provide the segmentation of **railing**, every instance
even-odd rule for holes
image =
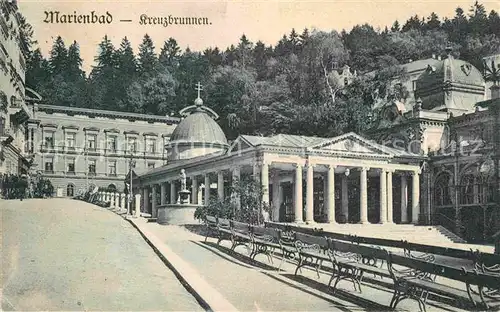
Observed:
[[[454,234],[458,236],[463,239],[463,235],[465,228],[464,226],[458,224],[456,221],[445,215],[440,213],[434,213],[430,214],[424,214],[422,217],[423,220],[430,220],[430,222],[425,222],[430,224],[427,225],[433,225],[437,226],[438,225],[442,226]]]

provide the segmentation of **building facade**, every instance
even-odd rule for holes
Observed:
[[[177,200],[179,172],[184,169],[191,187],[192,203],[205,203],[212,194],[222,198],[227,195],[228,186],[243,173],[252,174],[261,181],[264,192],[263,201],[272,205],[271,219],[275,221],[299,222],[360,223],[406,223],[440,225],[469,241],[488,241],[500,228],[498,161],[500,157],[500,107],[499,86],[492,83],[489,91],[481,72],[469,63],[455,58],[450,54],[441,58],[432,58],[403,65],[409,68],[412,94],[405,103],[394,101],[385,103],[376,108],[374,126],[361,136],[353,133],[333,138],[293,136],[281,134],[271,137],[241,136],[229,145],[214,119],[216,115],[203,105],[202,99],[197,99],[194,106],[186,109],[193,112],[178,126],[184,130],[177,132],[166,146],[170,159],[168,164],[136,176],[136,190],[143,198],[143,209],[153,214],[158,207]]]
[[[414,82],[414,104],[402,106],[396,102],[389,102],[378,112],[376,125],[365,134],[382,144],[403,149],[421,155],[422,179],[421,207],[422,210],[420,224],[440,224],[469,241],[488,241],[494,233],[500,229],[500,213],[497,194],[498,184],[495,173],[495,130],[499,118],[494,113],[499,97],[497,84],[485,81],[481,72],[471,64],[454,58],[451,54],[440,60],[424,60],[425,68]]]
[[[35,154],[32,172],[41,174],[50,179],[56,191],[56,196],[74,196],[77,191],[94,186],[122,191],[126,187],[124,181],[132,166],[137,173],[161,166],[166,163],[167,156],[164,150],[164,146],[179,120],[178,118],[89,109],[55,106],[51,105],[33,104],[33,118],[28,121],[27,144],[27,153]]]
[[[25,79],[26,65],[24,53],[27,51],[20,37],[18,10],[15,1],[0,1],[0,8],[0,120],[0,174],[19,174],[27,172],[29,165],[29,159],[30,155],[26,154],[24,147],[25,143],[26,121],[32,117],[32,113],[26,104],[25,93]]]

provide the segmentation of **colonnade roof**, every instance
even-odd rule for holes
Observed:
[[[243,160],[248,161],[257,161],[258,155],[281,155],[285,154],[293,157],[299,161],[317,156],[324,161],[329,158],[336,159],[362,160],[379,162],[416,164],[421,157],[404,150],[382,145],[367,139],[355,133],[351,132],[335,137],[327,138],[282,134],[266,137],[247,135],[240,135],[226,150],[187,159],[180,159],[159,167],[143,172],[136,172],[138,179],[144,180],[156,179],[166,175],[174,175],[182,169],[198,171],[240,162]]]

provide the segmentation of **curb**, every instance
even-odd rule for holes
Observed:
[[[176,254],[169,249],[168,246],[153,234],[143,229],[136,223],[134,219],[129,218],[129,216],[120,214],[116,211],[109,209],[110,211],[115,213],[130,223],[134,227],[167,267],[171,270],[187,291],[194,296],[197,301],[204,310],[212,312],[235,311],[239,310],[230,303],[216,290],[201,277],[196,270],[192,268]]]

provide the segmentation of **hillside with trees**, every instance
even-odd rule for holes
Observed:
[[[405,74],[396,65],[441,54],[449,45],[456,55],[482,69],[482,57],[500,52],[500,17],[496,11],[489,11],[477,1],[467,11],[457,7],[454,17],[442,19],[432,12],[427,17],[413,16],[406,21],[397,21],[384,29],[376,29],[369,24],[357,25],[349,31],[292,30],[271,47],[242,35],[238,42],[226,48],[211,46],[200,52],[181,48],[174,38],[155,42],[148,34],[144,35],[137,54],[133,54],[133,44],[124,36],[119,46],[114,46],[106,35],[99,44],[91,73],[83,72],[78,42],[67,43],[60,37],[56,38],[49,55],[43,56],[32,39],[33,31],[26,21],[23,26],[22,37],[33,49],[28,55],[26,83],[42,95],[47,104],[175,116],[180,109],[191,104],[196,97],[195,85],[199,80],[205,87],[204,102],[222,116],[219,122],[230,139],[241,133],[260,135],[279,133],[325,136],[333,136],[348,131],[362,132],[370,123],[375,89],[386,100],[404,98],[409,90],[390,89],[388,82],[395,77],[404,78]],[[358,78],[346,88],[332,73],[347,65],[358,72]],[[158,55],[154,52],[157,44],[162,45]],[[373,71],[374,75],[361,75]]]

